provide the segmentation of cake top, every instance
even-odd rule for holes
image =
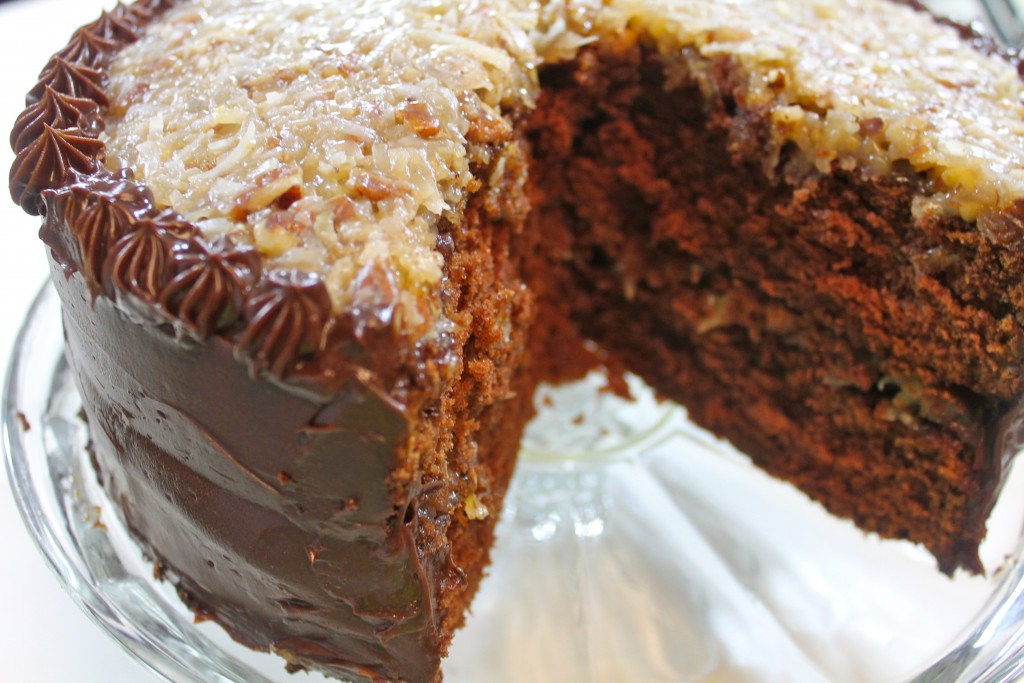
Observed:
[[[486,184],[499,185],[503,175],[502,148],[516,144],[511,121],[532,106],[538,90],[537,67],[576,56],[581,46],[626,32],[657,47],[667,65],[669,84],[694,81],[712,97],[725,88],[745,115],[733,123],[770,130],[765,168],[772,169],[784,146],[791,146],[785,173],[794,179],[839,168],[868,174],[917,171],[925,181],[914,210],[980,220],[1024,200],[1024,86],[1014,64],[971,47],[956,30],[901,2],[886,0],[463,0],[148,0],[106,15],[51,63],[12,139],[18,156],[11,177],[16,199],[32,211],[41,191],[88,171],[104,155],[108,170],[130,169],[153,192],[150,212],[170,208],[197,226],[208,243],[223,235],[260,253],[263,272],[302,272],[324,282],[335,314],[371,305],[395,316],[397,327],[421,335],[436,327],[436,291],[444,269],[436,238],[446,223],[457,224],[468,196]],[[91,120],[102,114],[105,130],[97,139]]]
[[[467,140],[487,137],[484,127],[502,119],[499,111],[527,98],[533,54],[521,31],[506,25],[512,20],[489,3],[473,2],[450,6],[397,0],[338,3],[330,0],[200,0],[183,3],[150,27],[144,38],[123,50],[111,66],[106,135],[108,167],[129,167],[152,189],[158,203],[182,213],[210,238],[229,233],[260,249],[267,267],[321,273],[337,309],[359,304],[361,298],[380,295],[380,277],[395,278],[391,291],[410,300],[396,309],[415,316],[414,300],[442,279],[442,260],[435,247],[439,220],[456,221],[467,194],[479,184],[472,170]]]
[[[912,9],[884,0],[718,0],[626,0],[535,3],[476,0],[455,3],[444,0],[190,0],[168,13],[111,64],[106,134],[108,167],[130,167],[153,191],[159,205],[175,208],[211,237],[230,233],[257,247],[270,266],[323,274],[336,309],[360,300],[360,286],[383,272],[397,279],[395,291],[413,295],[439,282],[443,267],[435,246],[438,221],[458,219],[459,208],[477,184],[470,162],[481,124],[531,104],[538,63],[571,58],[580,45],[627,27],[655,41],[673,69],[711,89],[718,87],[707,71],[723,59],[740,67],[740,106],[767,115],[774,126],[776,151],[789,141],[800,149],[798,173],[829,172],[834,164],[880,174],[902,159],[933,181],[928,206],[972,219],[1024,197],[1024,86],[1011,64],[971,49],[955,31]]]

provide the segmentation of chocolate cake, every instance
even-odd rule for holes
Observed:
[[[915,4],[878,0],[735,2],[636,0],[474,0],[458,3],[411,0],[139,0],[81,28],[43,70],[12,133],[11,195],[30,214],[39,214],[63,311],[68,353],[89,421],[95,465],[105,489],[139,543],[190,606],[248,646],[281,654],[290,666],[359,681],[432,682],[481,578],[536,384],[567,379],[597,364],[630,369],[756,462],[867,531],[924,544],[944,572],[981,569],[977,550],[1009,457],[1019,448],[1024,360],[1024,93],[1018,62],[969,31],[935,20]]]

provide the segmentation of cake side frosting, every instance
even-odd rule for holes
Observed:
[[[55,262],[54,282],[61,297],[69,360],[89,419],[93,459],[105,491],[150,559],[200,618],[217,620],[241,643],[285,657],[291,668],[318,668],[340,678],[363,681],[402,680],[430,683],[438,667],[440,646],[437,581],[449,573],[446,553],[422,554],[417,547],[418,528],[439,512],[430,496],[415,488],[404,503],[417,513],[406,520],[396,504],[388,475],[399,465],[410,424],[401,407],[351,378],[334,399],[324,404],[254,378],[234,360],[231,346],[217,339],[198,346],[183,346],[157,328],[137,325],[106,297],[93,301],[82,277],[63,278]]]

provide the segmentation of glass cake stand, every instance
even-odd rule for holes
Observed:
[[[1013,681],[1024,673],[1024,468],[1017,468],[999,501],[982,554],[987,576],[941,575],[928,553],[910,543],[879,540],[832,516],[791,487],[759,472],[744,456],[687,421],[684,410],[656,401],[642,383],[631,379],[634,401],[625,401],[603,390],[603,378],[596,374],[577,384],[542,390],[500,526],[492,566],[473,605],[468,624],[457,636],[445,668],[448,683],[734,683],[799,682],[863,683]],[[92,618],[154,672],[174,682],[265,683],[327,681],[317,674],[286,674],[283,660],[239,647],[214,623],[195,623],[170,586],[156,579],[96,482],[85,449],[87,433],[64,358],[59,301],[49,285],[36,299],[17,341],[4,392],[3,423],[7,471],[25,523],[61,583]]]

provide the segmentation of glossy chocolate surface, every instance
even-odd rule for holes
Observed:
[[[407,433],[404,413],[351,375],[333,399],[321,403],[249,375],[228,344],[216,338],[205,344],[181,344],[166,328],[134,323],[105,296],[93,300],[80,274],[67,278],[57,263],[53,275],[62,301],[69,359],[82,395],[93,438],[93,450],[104,487],[123,513],[128,525],[198,613],[221,623],[240,641],[340,677],[361,680],[431,681],[438,665],[431,569],[419,556],[415,542],[417,517],[394,505],[387,481]]]
[[[155,1],[119,7],[79,31],[43,71],[10,138],[17,157],[11,172],[11,196],[29,213],[45,215],[40,235],[49,248],[54,279],[62,301],[68,352],[91,428],[94,458],[104,486],[139,542],[200,618],[215,619],[243,644],[281,654],[293,669],[316,668],[343,679],[431,682],[440,666],[435,589],[451,566],[445,549],[424,555],[416,546],[417,522],[430,511],[429,498],[414,487],[395,486],[390,477],[404,451],[415,403],[408,388],[398,387],[406,364],[396,340],[353,319],[336,319],[321,279],[287,272],[264,272],[258,252],[225,239],[208,244],[195,227],[172,212],[156,210],[151,193],[126,173],[112,174],[102,167],[101,113],[109,103],[103,89],[104,66],[117,48],[138,38],[145,22],[174,3]],[[443,355],[443,350],[420,349],[415,363],[438,375],[430,356]]]

